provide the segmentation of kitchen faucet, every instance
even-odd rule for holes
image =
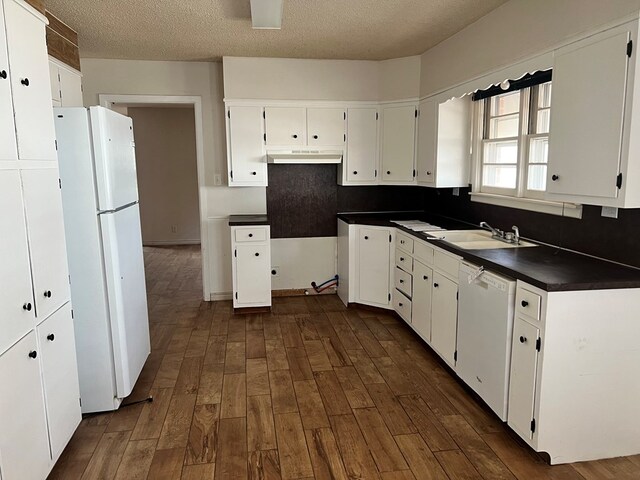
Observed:
[[[488,229],[492,234],[492,238],[502,241],[506,243],[520,244],[520,236],[519,229],[516,225],[512,226],[513,232],[504,232],[491,226],[486,222],[483,221],[478,225],[482,228]]]
[[[483,221],[479,224],[481,228],[485,228],[491,231],[492,232],[492,236],[498,238],[504,238],[504,232],[498,229],[496,229],[492,227],[487,223]]]

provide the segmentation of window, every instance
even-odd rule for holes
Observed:
[[[475,93],[478,140],[474,142],[477,171],[474,191],[478,192],[534,199],[541,199],[546,188],[551,88],[551,70],[526,76],[519,80],[511,82],[506,91],[499,86]]]

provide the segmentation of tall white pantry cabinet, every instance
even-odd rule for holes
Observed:
[[[45,39],[45,17],[21,0],[0,0],[0,210],[2,214],[0,225],[0,396],[0,477],[4,480],[45,480],[81,420],[73,321],[71,308],[59,179],[55,143],[48,60]]]

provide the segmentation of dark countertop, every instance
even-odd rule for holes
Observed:
[[[453,245],[425,234],[412,231],[391,222],[391,220],[422,220],[449,230],[479,229],[478,226],[445,217],[441,217],[420,212],[381,212],[377,213],[338,214],[338,219],[350,224],[358,224],[395,227],[417,238],[428,241],[439,247],[462,257],[471,263],[483,266],[487,269],[525,282],[549,292],[605,289],[640,288],[640,270],[573,252],[543,245],[532,247],[474,250],[461,249]]]
[[[270,225],[269,220],[267,214],[247,214],[243,215],[229,215],[229,226],[240,226],[263,225]]]

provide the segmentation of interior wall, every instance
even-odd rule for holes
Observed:
[[[195,122],[194,108],[149,108],[135,107],[128,109],[128,114],[133,120],[136,149],[136,158],[141,217],[142,237],[144,245],[179,244],[200,244],[200,220],[198,198]]]
[[[203,245],[209,260],[209,296],[227,295],[232,291],[230,248],[230,230],[226,219],[230,214],[253,213],[266,213],[265,187],[241,188],[230,188],[225,185],[215,186],[215,174],[226,179],[226,148],[223,93],[222,63],[201,62],[144,61],[101,59],[82,59],[84,105],[98,105],[98,94],[189,96],[200,96],[202,103],[202,112],[204,163],[204,186],[199,192],[205,206],[201,213],[201,228],[207,229],[208,244]]]
[[[427,96],[484,74],[492,70],[504,67],[551,48],[582,33],[636,12],[640,9],[640,0],[617,0],[613,1],[591,0],[538,0],[534,1],[511,0],[421,55],[420,96]]]

